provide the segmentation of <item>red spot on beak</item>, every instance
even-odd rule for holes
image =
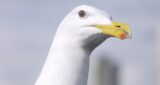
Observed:
[[[121,33],[120,36],[121,39],[126,39],[127,37],[128,36],[124,33]]]

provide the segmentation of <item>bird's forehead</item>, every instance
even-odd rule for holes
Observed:
[[[82,5],[78,6],[74,9],[77,10],[84,10],[93,11],[97,9],[97,8],[91,6],[85,5]]]
[[[109,14],[102,10],[94,7],[93,6],[85,5],[81,5],[79,6],[74,9],[73,10],[74,13],[77,13],[81,10],[83,10],[91,14],[100,15],[101,15],[105,16],[109,18],[111,16]]]
[[[81,11],[79,10],[83,10],[87,12],[94,13],[98,13],[98,10],[100,10],[96,8],[91,6],[85,5],[81,5],[77,7],[73,10],[76,12]]]

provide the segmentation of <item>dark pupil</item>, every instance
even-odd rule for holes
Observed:
[[[79,12],[79,16],[82,17],[86,16],[85,15],[85,12],[83,10]]]

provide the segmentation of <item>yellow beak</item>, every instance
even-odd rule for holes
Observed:
[[[120,39],[124,39],[131,38],[131,31],[128,26],[127,24],[116,22],[112,22],[112,24],[110,25],[96,25],[96,27],[100,29],[101,31],[102,29],[102,34],[111,36],[116,37]]]

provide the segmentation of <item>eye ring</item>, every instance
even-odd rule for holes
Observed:
[[[82,18],[86,16],[86,12],[84,10],[80,10],[78,14],[80,18],[81,17]]]

